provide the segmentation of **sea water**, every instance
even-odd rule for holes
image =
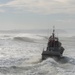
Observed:
[[[75,35],[73,34],[65,35],[64,33],[62,37],[60,33],[59,38],[61,39],[58,39],[62,42],[62,46],[66,49],[65,50],[63,55],[64,57],[65,58],[58,61],[54,60],[53,58],[49,58],[43,61],[41,59],[41,54],[43,50],[44,49],[45,49],[47,45],[48,37],[47,35],[36,34],[24,33],[20,32],[22,33],[0,33],[0,75],[75,75]]]

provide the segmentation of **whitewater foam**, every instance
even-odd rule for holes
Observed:
[[[34,34],[27,34],[22,33],[18,34],[13,34],[15,35],[9,34],[7,37],[6,34],[0,35],[0,74],[3,75],[7,75],[5,74],[10,75],[74,75],[75,73],[75,40],[73,38],[75,37],[63,37],[61,38],[60,36],[60,40],[65,48],[64,55],[64,59],[62,59],[58,61],[57,61],[52,58],[48,58],[47,60],[41,61],[41,54],[43,50],[44,47],[46,47],[47,41],[48,39],[46,38],[47,36],[38,35]],[[1,38],[5,37],[4,38],[4,39]],[[11,38],[9,39],[6,38]]]

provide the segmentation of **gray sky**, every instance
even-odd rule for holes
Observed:
[[[75,0],[0,0],[0,30],[5,30],[20,29],[46,29],[44,28],[48,29],[53,27],[53,24],[56,28],[65,29],[75,29]]]

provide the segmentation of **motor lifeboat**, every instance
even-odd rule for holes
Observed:
[[[61,58],[65,49],[62,47],[62,43],[60,42],[58,37],[55,36],[55,29],[53,27],[53,32],[51,36],[49,37],[46,50],[43,50],[42,55],[42,60],[43,60],[49,57],[54,57]]]

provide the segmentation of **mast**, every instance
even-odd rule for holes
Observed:
[[[54,40],[55,34],[55,26],[53,26],[53,33],[52,34]]]
[[[55,27],[53,25],[53,33],[52,33],[54,45],[53,45],[55,48]]]

